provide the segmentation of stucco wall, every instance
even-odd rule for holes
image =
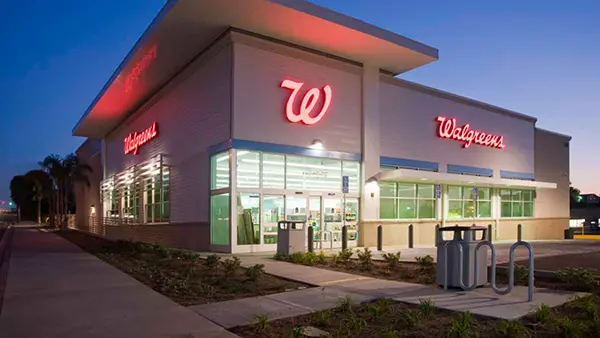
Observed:
[[[444,171],[447,164],[452,164],[494,169],[496,176],[500,170],[530,173],[534,173],[534,121],[496,112],[455,100],[434,95],[429,91],[415,90],[419,85],[410,85],[403,81],[382,74],[380,88],[381,156],[412,159],[440,163],[440,170]],[[472,129],[503,136],[506,147],[502,149],[493,148],[474,144],[465,150],[462,143],[454,140],[442,139],[437,136],[437,115],[456,119],[459,126],[469,123]]]
[[[209,222],[209,197],[210,171],[208,147],[226,140],[230,138],[232,50],[229,39],[225,38],[202,55],[187,69],[179,75],[128,120],[106,138],[106,178],[131,166],[142,162],[160,154],[167,155],[171,170],[170,194],[171,198],[171,223]],[[123,149],[123,140],[129,133],[146,129],[155,122],[158,124],[159,136],[139,149],[139,153],[125,155]]]
[[[535,204],[535,216],[544,218],[548,217],[553,218],[569,218],[570,213],[569,202],[570,169],[569,138],[565,136],[539,129],[535,129],[535,168],[536,180],[540,181],[557,183],[557,189],[538,189]],[[566,228],[568,224],[563,225]]]
[[[247,140],[305,147],[309,146],[313,140],[320,139],[327,150],[353,153],[357,154],[361,153],[361,68],[300,50],[251,37],[233,33],[234,45],[234,111],[233,138]],[[297,113],[304,94],[312,88],[320,88],[321,96],[315,110],[320,110],[323,104],[323,87],[328,84],[332,89],[332,100],[329,110],[319,122],[311,126],[300,123],[291,123],[286,119],[285,112],[286,103],[292,91],[281,87],[281,82],[288,79],[304,83],[295,102],[294,107]]]

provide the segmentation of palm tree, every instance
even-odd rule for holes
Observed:
[[[39,162],[40,167],[51,177],[52,181],[52,187],[50,207],[50,222],[52,226],[56,226],[56,218],[60,216],[60,205],[61,199],[60,188],[62,183],[64,170],[60,156],[55,154],[50,154],[52,155],[47,156],[43,161]]]
[[[52,194],[52,184],[50,176],[44,171],[40,170],[30,170],[25,176],[30,183],[32,191],[32,196],[33,201],[37,203],[37,221],[40,225],[42,221],[41,216],[41,204],[44,198],[49,198]]]
[[[60,225],[64,226],[65,217],[68,213],[69,198],[76,183],[84,183],[88,188],[91,184],[87,175],[92,172],[92,168],[88,165],[80,162],[76,155],[71,153],[63,158],[57,155],[50,155],[38,164],[52,177],[54,189],[54,199],[53,213],[57,215],[60,221]]]

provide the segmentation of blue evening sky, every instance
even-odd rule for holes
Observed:
[[[597,113],[600,105],[600,0],[503,0],[407,1],[389,0],[313,0],[317,3],[440,49],[440,60],[403,76],[407,79],[538,117],[538,126],[574,136],[571,146],[571,182],[585,192],[600,192],[600,181],[596,172],[600,162],[596,134],[600,117]],[[16,1],[0,0],[0,114],[2,125],[0,136],[0,199],[9,199],[9,182],[12,176],[36,167],[36,163],[50,153],[64,154],[75,151],[82,139],[70,137],[71,129],[163,4],[165,0],[24,0]]]

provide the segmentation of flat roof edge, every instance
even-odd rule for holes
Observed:
[[[395,85],[434,95],[438,97],[444,98],[494,112],[517,118],[531,122],[536,123],[538,119],[535,117],[497,106],[488,103],[463,96],[421,84],[391,76],[388,74],[382,74],[384,79],[389,83]]]
[[[168,0],[165,4],[140,36],[131,49],[112,74],[108,80],[80,118],[72,129],[72,136],[88,137],[77,133],[78,128],[98,102],[104,95],[124,68],[129,62],[146,40],[154,29],[162,22],[163,18],[179,0]]]
[[[439,59],[439,50],[433,47],[382,28],[348,15],[337,12],[332,9],[307,1],[287,0],[267,0],[271,2],[279,4],[305,13],[361,32],[418,52],[436,60]]]
[[[569,140],[572,140],[572,136],[564,134],[550,130],[545,129],[536,127],[535,129],[540,131],[552,134],[566,138]]]

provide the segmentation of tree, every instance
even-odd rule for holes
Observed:
[[[59,225],[64,226],[64,222],[69,211],[69,197],[73,195],[73,190],[76,183],[84,183],[88,188],[91,184],[87,175],[92,172],[92,168],[88,165],[80,162],[76,155],[71,153],[63,158],[57,155],[49,155],[42,161],[39,164],[52,179],[53,193],[53,203],[51,217],[53,223],[55,214],[60,221]]]
[[[45,171],[41,170],[30,170],[25,176],[28,181],[31,188],[32,192],[31,196],[33,200],[37,205],[37,220],[38,224],[42,224],[41,209],[41,204],[44,199],[49,199],[52,194],[52,182],[50,177]]]
[[[570,195],[570,205],[571,207],[575,207],[579,205],[578,204],[582,202],[582,197],[580,194],[580,190],[572,186],[569,187]]]
[[[24,175],[18,175],[13,177],[10,183],[11,197],[13,201],[17,207],[17,222],[21,222],[21,210],[23,206],[30,201],[30,197],[31,189],[28,181]]]

